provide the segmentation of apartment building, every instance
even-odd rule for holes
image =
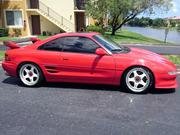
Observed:
[[[9,34],[12,35],[17,32],[19,32],[21,36],[38,35],[45,33],[43,34],[54,34],[62,32],[75,32],[80,31],[86,27],[87,25],[94,24],[94,20],[90,18],[85,15],[85,0],[1,0],[1,20],[0,27],[4,27],[9,29]]]

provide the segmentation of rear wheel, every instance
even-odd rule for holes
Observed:
[[[42,81],[43,79],[42,71],[41,70],[37,65],[31,63],[28,63],[21,65],[19,69],[19,76],[22,83],[26,86],[31,87],[39,85]]]
[[[153,76],[151,72],[147,69],[142,67],[135,67],[130,69],[125,73],[124,80],[124,84],[129,91],[135,93],[147,93],[150,88],[152,87],[153,81]]]

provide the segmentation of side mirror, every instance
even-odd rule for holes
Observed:
[[[108,54],[104,49],[100,48],[96,49],[96,54],[101,56],[108,55]]]

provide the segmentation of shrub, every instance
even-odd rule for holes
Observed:
[[[4,28],[0,28],[0,37],[3,37],[8,36],[8,29]]]
[[[47,36],[47,35],[46,31],[43,31],[42,34],[43,36]]]
[[[22,35],[21,30],[22,29],[13,29],[14,35],[13,33],[13,37],[16,36],[14,37],[18,37]]]
[[[179,23],[177,28],[178,30],[179,32],[180,30],[180,23]]]
[[[103,33],[103,31],[101,27],[99,26],[91,25],[87,27],[86,30],[88,32],[96,32]]]

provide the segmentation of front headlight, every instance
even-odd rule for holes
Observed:
[[[167,73],[170,75],[177,75],[177,71],[172,71]]]

